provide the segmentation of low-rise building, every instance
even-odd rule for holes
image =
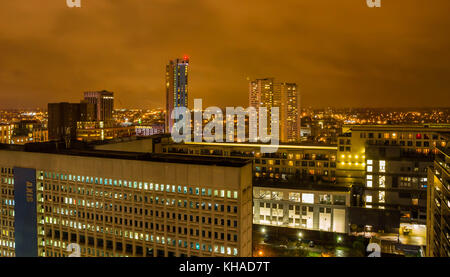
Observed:
[[[111,140],[119,138],[127,137],[131,137],[136,135],[136,131],[135,126],[117,126],[111,122],[95,121],[84,121],[80,122],[77,122],[76,137],[78,141],[90,142],[95,141]]]
[[[298,182],[261,182],[255,181],[253,189],[253,223],[256,224],[312,230],[341,233],[349,233],[349,227],[350,188],[343,186],[336,186],[320,184],[311,184],[305,185]]]

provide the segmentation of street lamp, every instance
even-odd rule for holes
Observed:
[[[266,233],[266,229],[264,228],[262,228],[261,231],[264,235]]]
[[[340,236],[337,237],[337,242],[340,243],[342,242],[342,237]]]
[[[299,238],[302,238],[303,237],[303,233],[301,232],[299,232],[298,235]]]

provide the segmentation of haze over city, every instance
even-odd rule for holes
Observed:
[[[370,9],[361,0],[339,1],[326,0],[318,1],[283,0],[279,1],[217,1],[203,0],[187,1],[171,0],[85,1],[81,9],[69,9],[64,1],[45,0],[39,1],[2,1],[0,12],[0,49],[2,56],[0,63],[0,108],[45,108],[48,102],[78,101],[83,91],[108,89],[115,92],[117,108],[164,108],[164,66],[172,57],[188,55],[190,59],[190,105],[194,98],[203,98],[205,106],[246,106],[248,102],[248,79],[274,77],[281,81],[297,83],[301,92],[303,107],[411,107],[450,106],[449,92],[450,55],[448,51],[450,40],[448,35],[450,2],[445,0],[424,1],[418,0],[383,1],[382,9]]]
[[[450,257],[450,36],[450,0],[227,0],[0,0],[0,263],[13,266],[16,273],[18,264],[38,258],[52,265],[52,272],[68,271],[65,258],[122,258],[98,267],[103,274],[114,265],[136,271],[136,261],[126,268],[127,258],[138,257],[146,272],[160,269],[168,275],[236,273],[279,274],[281,269],[301,271],[310,266],[314,275],[358,272],[355,266],[368,264],[363,271],[380,269],[380,276],[396,267],[404,275],[422,265],[439,272],[448,272],[448,263],[435,259],[409,259],[411,266],[401,258]],[[333,262],[333,258],[376,257],[380,259],[342,259]],[[306,257],[327,258],[318,265]],[[88,265],[87,259],[82,259],[73,266]],[[54,267],[61,259],[63,270]],[[383,259],[390,267],[380,266]],[[437,270],[439,262],[446,270]]]

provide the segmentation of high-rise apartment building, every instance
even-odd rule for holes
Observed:
[[[101,91],[90,91],[84,93],[84,101],[94,104],[94,111],[95,115],[94,120],[97,121],[101,121],[108,122],[113,120],[114,100],[114,96],[113,92],[108,91],[105,90]]]
[[[450,149],[447,144],[447,147],[438,147],[438,151],[433,166],[429,168],[428,172],[427,215],[427,241],[426,256],[431,257],[450,257]]]
[[[270,123],[271,116],[270,112],[272,107],[279,107],[279,118],[280,142],[296,142],[300,141],[300,126],[301,121],[300,108],[300,95],[296,83],[277,83],[274,78],[265,78],[263,79],[257,79],[249,83],[249,106],[255,108],[258,113],[260,107],[266,107],[268,112],[267,117]],[[268,128],[270,133],[270,125],[268,122]]]
[[[67,249],[70,244],[78,245],[81,257],[109,257],[126,256],[149,257],[191,256],[221,257],[240,256],[247,257],[252,255],[252,170],[250,161],[241,159],[228,159],[209,157],[192,157],[117,151],[105,151],[79,148],[69,149],[51,143],[21,146],[2,146],[0,150],[1,185],[0,196],[0,256],[25,256],[62,257],[71,254]]]
[[[166,132],[170,133],[172,129],[174,121],[171,119],[171,115],[174,108],[179,107],[188,107],[188,80],[189,58],[185,57],[182,59],[170,60],[166,67],[166,105],[165,126]]]
[[[281,98],[280,105],[281,103],[280,116],[280,123],[281,127],[280,131],[280,140],[284,142],[298,142],[301,138],[300,134],[301,124],[300,95],[299,91],[295,83],[281,83],[279,86]]]

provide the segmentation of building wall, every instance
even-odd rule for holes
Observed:
[[[102,91],[90,91],[84,93],[84,103],[90,103],[94,105],[94,110],[95,116],[94,120],[108,122],[113,120],[114,100],[114,93],[104,90]],[[86,106],[84,110],[86,115],[86,121],[90,117],[91,109],[89,106]]]
[[[426,199],[427,177],[427,168],[432,165],[433,160],[433,156],[429,154],[403,152],[400,148],[389,146],[369,146],[366,153],[367,159],[366,176],[364,196],[365,207],[397,209],[401,212],[401,219],[403,223],[426,224]]]
[[[338,160],[337,167],[339,171],[338,181],[344,183],[363,184],[365,175],[365,154],[367,144],[373,144],[395,146],[409,151],[421,153],[428,153],[432,151],[435,146],[445,146],[447,140],[439,134],[442,132],[448,132],[450,129],[450,125],[417,125],[413,126],[401,125],[348,125],[343,128],[344,134],[338,138],[338,150],[337,154]]]
[[[0,143],[6,144],[10,144],[11,142],[11,138],[13,130],[13,125],[0,124]]]
[[[38,217],[37,226],[40,256],[63,256],[68,254],[66,249],[70,241],[81,245],[81,256],[182,256],[251,256],[251,226],[252,222],[251,205],[251,165],[240,167],[212,166],[192,164],[168,163],[21,152],[0,150],[1,184],[2,190],[0,251],[1,256],[14,256],[13,228],[14,216],[14,189],[12,167],[36,168]]]
[[[427,214],[427,246],[426,253],[428,257],[450,257],[450,155],[443,152],[440,152],[434,164],[434,166],[429,168],[428,173]]]
[[[80,103],[48,103],[48,140],[63,140],[66,138],[75,139],[76,137],[77,121],[81,120],[80,119]]]

